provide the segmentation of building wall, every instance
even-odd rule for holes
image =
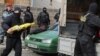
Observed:
[[[67,13],[67,0],[62,0],[62,4],[60,17],[59,19],[60,23],[60,26],[66,26]]]
[[[14,5],[27,6],[29,6],[37,8],[41,8],[46,7],[50,9],[57,9],[61,8],[61,1],[63,0],[52,0],[52,3],[50,2],[51,0],[14,0]],[[4,2],[4,0],[0,0],[1,5],[2,4],[6,4]]]
[[[30,6],[31,4],[31,0],[7,0],[6,4],[7,2],[10,3],[10,1],[14,1],[14,5],[26,6]],[[5,0],[0,0],[0,4],[5,4]]]
[[[30,0],[32,1],[31,4],[32,7],[41,8],[46,7],[52,9],[57,9],[61,8],[61,1],[63,0],[52,0],[52,4],[50,1],[51,0]]]
[[[30,0],[14,0],[14,5],[26,6],[29,6],[30,4]]]
[[[4,0],[0,0],[0,3],[3,4],[4,4]]]

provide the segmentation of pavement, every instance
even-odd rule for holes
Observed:
[[[33,51],[27,48],[23,48],[22,51],[22,56],[42,56],[42,55],[34,53]],[[1,56],[1,54],[3,51],[5,47],[6,42],[5,44],[6,39],[4,42],[5,43],[0,44],[0,56]],[[15,53],[13,49],[10,54],[7,56],[14,56],[14,52]],[[22,44],[22,46],[23,46],[23,45]]]
[[[57,56],[57,54],[39,54],[34,52],[30,49],[26,47],[27,48],[25,48],[24,44],[25,46],[24,41],[22,41],[22,56]],[[1,54],[5,48],[6,44],[6,37],[5,37],[4,41],[1,45],[0,43],[0,56],[1,56]],[[15,53],[13,49],[8,56],[14,56]]]
[[[39,54],[34,52],[30,49],[26,48],[27,49],[22,49],[22,56],[57,56],[57,54],[55,55],[56,54],[51,55],[53,54]],[[1,54],[3,51],[5,47],[5,45],[4,44],[0,44],[0,56],[1,56]],[[15,53],[13,49],[8,56],[14,56]]]

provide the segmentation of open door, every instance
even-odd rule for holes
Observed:
[[[5,5],[13,5],[14,4],[14,0],[5,0]]]

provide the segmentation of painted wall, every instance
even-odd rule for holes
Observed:
[[[4,0],[0,0],[0,3],[3,4],[4,4]]]
[[[50,2],[51,0],[14,0],[14,5],[29,6],[39,8],[48,7],[46,8],[53,9],[57,9],[61,8],[61,1],[63,0],[52,0],[52,3]],[[4,4],[4,0],[0,0],[0,3]]]
[[[61,8],[61,1],[63,0],[52,0],[52,4],[50,1],[51,0],[30,0],[32,1],[31,4],[32,7],[42,8],[45,7],[52,9],[57,9]]]
[[[25,6],[30,6],[31,2],[30,4],[30,0],[14,0],[14,5],[18,5]]]
[[[59,20],[60,22],[60,26],[66,26],[67,13],[67,0],[63,0],[62,3],[61,12]]]

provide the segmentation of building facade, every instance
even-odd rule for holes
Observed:
[[[63,0],[0,0],[0,4],[9,4],[21,6],[30,6],[36,8],[41,8],[46,7],[50,9],[57,9],[61,8],[61,1]]]
[[[4,4],[4,0],[0,0],[0,4]]]
[[[31,4],[32,7],[41,8],[46,7],[52,9],[57,9],[61,8],[61,4],[62,0],[30,0],[32,1]]]
[[[13,5],[26,6],[30,6],[31,4],[30,5],[31,0],[0,0],[0,4],[6,4],[4,5],[8,4]]]

